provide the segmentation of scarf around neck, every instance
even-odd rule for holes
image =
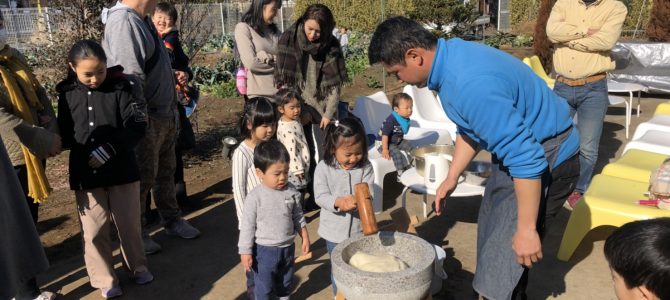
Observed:
[[[38,120],[35,120],[33,112],[43,110],[44,108],[39,99],[36,91],[42,88],[29,67],[23,60],[16,57],[18,51],[6,45],[0,52],[0,75],[5,88],[9,97],[15,115],[31,125],[38,125]],[[45,171],[40,159],[25,146],[21,144],[22,151],[26,165],[28,176],[28,195],[39,203],[46,199],[52,190],[48,182]]]
[[[393,111],[392,114],[397,122],[398,122],[403,132],[403,134],[407,134],[409,130],[410,124],[410,120],[411,119],[400,116],[396,111]]]
[[[317,43],[310,43],[307,39],[304,33],[304,28],[302,23],[296,23],[281,35],[277,48],[278,53],[274,79],[277,86],[283,86],[304,88],[305,84],[306,72],[303,67],[303,63],[304,55],[310,55],[312,59],[316,62],[317,74],[317,90],[318,96],[322,96],[326,95],[334,88],[341,85],[347,78],[345,63],[338,41],[333,38],[329,38],[325,41]]]

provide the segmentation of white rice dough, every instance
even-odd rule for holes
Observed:
[[[349,260],[350,265],[362,271],[382,273],[385,272],[397,272],[408,268],[408,265],[400,259],[392,255],[386,253],[382,253],[374,255],[359,251],[357,251]]]

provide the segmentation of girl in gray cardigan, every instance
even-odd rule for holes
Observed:
[[[356,118],[346,118],[340,121],[331,122],[326,128],[324,159],[317,165],[314,176],[314,189],[316,202],[321,208],[318,234],[325,239],[329,255],[337,244],[352,236],[362,233],[361,224],[353,194],[354,184],[366,182],[371,190],[374,176],[372,168],[367,158],[367,147],[365,131],[362,125]],[[331,279],[334,295],[337,290],[331,273]]]

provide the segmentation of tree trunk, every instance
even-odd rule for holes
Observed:
[[[651,14],[650,20],[648,24],[646,33],[650,41],[659,42],[670,42],[670,1],[666,0],[654,0],[653,7]]]
[[[535,53],[540,59],[545,70],[549,75],[553,68],[552,59],[552,55],[553,45],[547,36],[546,29],[549,16],[556,0],[541,0],[538,16],[536,22],[534,33],[533,47]]]

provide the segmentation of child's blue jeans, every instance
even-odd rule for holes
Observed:
[[[329,255],[330,256],[333,250],[337,245],[338,243],[331,242],[327,240],[326,241],[327,251]],[[337,293],[337,287],[335,282],[334,279],[332,271],[332,265],[331,267],[330,276],[333,294],[336,295]]]
[[[254,278],[255,287],[254,288],[255,300],[262,300],[271,299],[274,290],[275,296],[280,297],[290,296],[292,279],[294,272],[294,260],[295,244],[284,248],[270,246],[256,245],[256,251],[253,264]]]

